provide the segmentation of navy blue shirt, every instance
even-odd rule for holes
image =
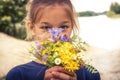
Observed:
[[[6,77],[6,80],[44,80],[45,71],[47,68],[45,65],[37,63],[38,62],[33,61],[31,62],[29,62],[29,63],[17,66],[9,71]],[[80,69],[76,71],[77,76],[77,80],[100,80],[100,76],[99,72],[95,73],[88,72],[90,71],[87,69],[85,68],[87,67],[84,67],[80,68]]]

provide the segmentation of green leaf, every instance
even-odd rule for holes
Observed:
[[[85,65],[86,69],[90,72],[94,74],[94,73],[98,73],[97,68],[96,70],[93,66],[86,64]]]

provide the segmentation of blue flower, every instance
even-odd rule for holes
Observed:
[[[60,28],[56,30],[54,29],[49,29],[50,34],[55,37],[59,35],[61,31],[62,33],[63,29],[61,28]]]
[[[60,36],[60,40],[61,40],[65,42],[70,41],[70,38],[67,37],[67,35],[62,35]]]

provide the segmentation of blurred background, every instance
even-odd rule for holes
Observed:
[[[71,0],[74,6],[78,16],[78,20],[80,24],[80,31],[79,36],[91,46],[89,50],[86,52],[88,57],[92,59],[91,64],[92,65],[96,68],[97,68],[100,73],[101,77],[101,80],[120,80],[120,54],[120,0],[75,0]],[[24,19],[26,15],[25,6],[28,0],[0,0],[0,80],[4,80],[5,76],[10,69],[17,65],[21,64],[26,63],[32,60],[29,54],[28,49],[29,49],[31,45],[29,41],[25,41],[26,33]]]

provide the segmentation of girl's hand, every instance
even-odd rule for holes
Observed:
[[[77,80],[76,74],[74,72],[70,72],[66,71],[63,67],[57,66],[50,68],[47,70],[46,70],[44,78],[44,80]]]

